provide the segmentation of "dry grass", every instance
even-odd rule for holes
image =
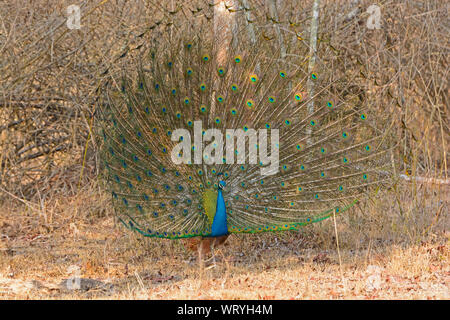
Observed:
[[[55,199],[38,209],[6,202],[0,211],[0,297],[6,299],[250,299],[449,299],[450,272],[448,242],[448,190],[428,189],[419,185],[416,201],[422,201],[422,209],[414,208],[413,201],[400,201],[400,207],[387,200],[394,195],[383,195],[380,202],[357,208],[348,214],[337,218],[337,223],[343,274],[341,278],[332,219],[307,227],[300,232],[256,235],[232,235],[222,250],[227,261],[220,258],[217,267],[206,271],[204,280],[200,282],[196,254],[186,251],[181,242],[177,241],[142,238],[115,224],[108,199],[98,191],[96,186],[92,185],[75,196]],[[81,290],[69,290],[65,281],[73,275],[71,269],[79,268]],[[411,186],[402,186],[402,194],[406,197]]]
[[[448,7],[446,1],[378,1],[382,8],[383,26],[381,30],[367,30],[365,9],[374,1],[322,0],[320,34],[324,41],[330,40],[339,50],[339,60],[334,67],[335,72],[359,74],[354,93],[367,92],[374,114],[389,116],[396,120],[396,140],[402,144],[395,156],[397,173],[421,177],[419,182],[405,181],[368,203],[362,204],[336,219],[340,253],[339,259],[332,219],[305,228],[298,233],[231,236],[223,250],[226,261],[220,261],[217,267],[206,271],[204,281],[200,282],[196,254],[187,252],[180,241],[144,239],[115,224],[109,200],[101,191],[96,181],[99,170],[96,142],[90,137],[97,83],[102,80],[104,67],[126,67],[126,59],[117,64],[117,57],[142,43],[149,44],[160,34],[153,31],[141,38],[142,33],[163,17],[164,7],[155,15],[154,1],[113,1],[82,1],[83,29],[68,32],[65,26],[65,8],[73,1],[22,1],[0,3],[0,11],[8,13],[0,17],[0,51],[2,55],[0,83],[0,299],[86,299],[91,298],[212,299],[330,299],[450,299],[449,226],[448,143],[449,139],[448,114]],[[311,0],[278,1],[280,20],[300,22],[295,32],[308,33]],[[64,280],[70,277],[73,270],[80,270],[81,290],[69,290]],[[265,10],[253,10],[254,20],[266,25]],[[436,178],[446,183],[439,185],[427,183]],[[170,20],[184,19],[181,11]],[[247,1],[261,7],[265,1]],[[179,1],[189,5],[192,1]]]

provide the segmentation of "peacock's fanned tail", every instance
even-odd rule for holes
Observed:
[[[181,238],[210,234],[216,205],[218,181],[225,181],[223,192],[229,233],[293,230],[343,212],[359,201],[372,195],[389,177],[390,162],[387,129],[376,125],[377,115],[371,113],[365,95],[347,94],[353,80],[334,74],[331,65],[317,59],[315,70],[309,73],[307,63],[295,64],[279,57],[279,41],[267,41],[256,31],[256,41],[220,38],[226,43],[218,43],[205,26],[200,30],[172,30],[161,38],[148,50],[141,50],[127,66],[127,72],[114,73],[104,87],[100,108],[100,131],[103,138],[102,156],[108,184],[119,219],[128,227],[148,237]],[[236,151],[227,155],[226,144],[236,140],[227,133],[227,129],[242,129],[241,133],[257,136],[256,140],[248,139],[244,155]],[[216,129],[214,137],[209,136],[208,129]],[[178,149],[181,145],[189,146],[190,152],[185,148]],[[267,153],[265,159],[260,156],[265,149]],[[252,158],[251,150],[258,156]]]

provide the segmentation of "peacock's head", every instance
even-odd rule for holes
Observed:
[[[218,184],[218,188],[219,190],[223,190],[226,185],[226,182],[222,180],[220,180]],[[219,176],[223,176],[224,174],[221,172],[220,171],[217,175],[219,178]]]

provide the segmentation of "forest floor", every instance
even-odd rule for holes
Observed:
[[[256,235],[231,235],[217,256],[216,267],[200,272],[196,253],[186,250],[182,241],[142,238],[116,223],[105,199],[90,196],[86,191],[86,195],[66,197],[49,202],[37,209],[31,205],[4,204],[0,210],[0,299],[450,299],[449,229],[447,224],[447,202],[439,202],[432,216],[440,217],[439,228],[429,225],[427,235],[418,240],[412,227],[405,232],[410,238],[392,236],[392,229],[402,229],[399,223],[382,232],[375,215],[369,219],[356,212],[335,219],[340,251],[337,250],[334,220],[329,219],[319,224],[306,227],[299,232],[271,233]]]

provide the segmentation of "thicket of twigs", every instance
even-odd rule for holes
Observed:
[[[0,2],[0,138],[0,198],[9,199],[13,196],[24,199],[41,201],[57,194],[72,195],[97,175],[99,170],[93,127],[96,119],[97,88],[112,69],[126,66],[126,59],[139,51],[141,46],[149,46],[167,27],[181,25],[186,18],[207,19],[214,16],[214,8],[209,1],[97,0],[93,1],[55,0],[43,0],[35,1],[20,0]],[[448,63],[449,39],[448,3],[444,0],[412,1],[381,1],[376,3],[381,9],[381,29],[367,29],[367,8],[374,3],[370,0],[350,1],[321,0],[317,58],[333,56],[329,62],[336,73],[349,75],[355,83],[345,94],[369,96],[374,115],[391,118],[396,141],[400,144],[394,157],[398,175],[439,179],[446,184],[447,178],[447,151],[449,139],[448,84]],[[300,0],[285,1],[267,0],[235,0],[226,2],[230,7],[229,14],[240,15],[242,21],[247,21],[257,28],[265,28],[267,37],[276,40],[280,35],[294,46],[298,42],[309,41],[312,1]],[[81,9],[81,29],[67,28],[67,6],[77,4]]]

